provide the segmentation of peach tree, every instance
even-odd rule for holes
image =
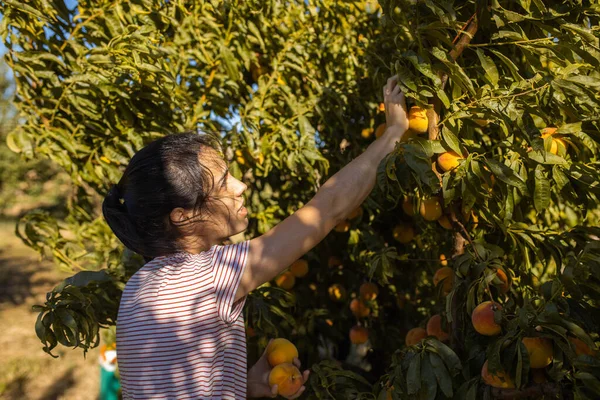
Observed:
[[[283,274],[250,294],[245,309],[250,359],[257,357],[270,337],[286,337],[297,345],[303,364],[312,367],[308,396],[320,398],[404,399],[565,397],[591,399],[600,395],[600,363],[597,358],[600,249],[597,206],[599,189],[598,160],[600,100],[598,1],[467,1],[459,4],[440,0],[317,1],[80,1],[71,9],[61,0],[20,2],[3,0],[0,32],[8,51],[6,58],[15,75],[21,124],[7,136],[8,146],[25,158],[50,159],[72,177],[68,217],[60,220],[39,210],[21,218],[16,233],[30,246],[74,274],[48,294],[46,303],[38,306],[36,332],[48,354],[59,345],[87,350],[98,345],[100,330],[115,326],[120,294],[129,277],[144,263],[141,257],[124,249],[102,219],[99,205],[104,193],[119,177],[132,154],[148,142],[167,133],[195,129],[220,133],[232,173],[249,184],[250,238],[263,233],[308,201],[324,180],[363,151],[384,128],[385,112],[379,92],[387,77],[397,73],[411,109],[411,130],[378,168],[376,188],[370,197],[321,243]]]

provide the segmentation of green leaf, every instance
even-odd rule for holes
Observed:
[[[432,346],[442,359],[450,372],[451,372],[453,376],[459,372],[462,368],[462,365],[460,359],[452,349],[443,343],[436,340],[432,340],[427,343]]]
[[[448,146],[451,150],[458,154],[462,154],[462,151],[460,146],[460,142],[459,140],[453,132],[445,127],[443,127],[442,132],[442,136],[444,141]]]
[[[410,365],[408,369],[407,378],[407,384],[408,394],[415,394],[419,392],[421,388],[421,354],[417,354],[411,361]]]
[[[429,358],[435,374],[438,385],[446,397],[451,398],[453,395],[452,380],[449,373],[440,356],[434,353],[429,353]]]
[[[476,49],[476,53],[478,57],[485,72],[485,76],[495,88],[498,84],[499,78],[499,74],[496,66],[493,61],[490,57],[485,55],[481,49]]]
[[[522,178],[506,165],[501,163],[494,159],[485,159],[485,162],[490,169],[493,174],[499,179],[504,182],[519,189],[523,193],[528,193],[527,187],[525,183]]]
[[[535,182],[534,201],[534,205],[538,213],[546,210],[550,204],[550,183],[547,177],[543,165],[538,165],[535,170]]]

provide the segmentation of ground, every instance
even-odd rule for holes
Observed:
[[[48,261],[41,261],[37,253],[24,245],[14,234],[15,221],[10,219],[0,221],[0,326],[2,330],[0,337],[0,399],[37,400],[63,399],[84,400],[98,398],[100,375],[98,360],[98,348],[89,351],[85,360],[80,349],[73,350],[59,346],[53,353],[60,356],[54,359],[42,351],[42,346],[34,331],[34,327],[37,315],[30,307],[35,304],[43,304],[46,293],[69,274],[60,272]]]

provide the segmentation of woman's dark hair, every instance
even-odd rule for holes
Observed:
[[[192,132],[184,132],[163,137],[150,143],[135,154],[126,168],[118,184],[112,187],[103,201],[102,210],[107,223],[118,238],[126,247],[148,259],[159,256],[171,254],[182,250],[178,245],[178,240],[182,235],[182,231],[178,228],[194,221],[188,220],[181,224],[175,224],[170,218],[171,211],[178,207],[194,211],[194,215],[200,215],[213,188],[213,175],[210,169],[200,161],[200,154],[208,150],[221,156],[222,152],[217,135]]]

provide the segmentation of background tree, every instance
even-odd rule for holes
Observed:
[[[26,120],[7,139],[26,158],[50,158],[69,173],[76,188],[64,221],[36,211],[22,218],[17,228],[24,241],[77,274],[49,294],[35,329],[48,352],[59,344],[86,349],[97,344],[99,327],[114,326],[120,291],[143,260],[122,249],[100,216],[99,201],[137,149],[163,134],[190,129],[221,132],[233,174],[249,183],[250,237],[264,232],[309,200],[323,180],[364,150],[385,120],[379,91],[388,75],[397,73],[411,105],[427,110],[427,120],[416,111],[407,139],[379,166],[376,190],[362,206],[311,252],[289,272],[250,294],[245,312],[252,359],[272,336],[286,336],[298,345],[304,365],[313,366],[309,395],[324,398],[504,398],[553,396],[595,398],[600,394],[600,365],[595,352],[599,329],[598,159],[600,98],[598,1],[469,1],[457,4],[440,1],[210,1],[81,1],[71,10],[61,0],[20,3],[4,0],[0,31],[9,50],[7,58],[17,81],[16,103]]]

